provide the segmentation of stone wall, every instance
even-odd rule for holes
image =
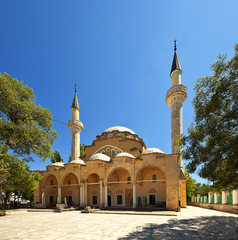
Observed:
[[[238,205],[221,204],[216,204],[202,203],[188,202],[187,205],[200,207],[205,208],[217,210],[230,213],[238,214]]]

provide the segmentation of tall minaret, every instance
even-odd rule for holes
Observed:
[[[187,88],[186,86],[181,84],[181,78],[182,70],[177,56],[176,39],[174,42],[174,56],[170,75],[172,86],[167,92],[166,97],[166,102],[169,107],[170,105],[171,111],[171,150],[172,154],[180,154],[179,161],[179,167],[181,168],[183,167],[182,152],[182,147],[179,147],[178,142],[182,134],[182,106],[187,97]]]
[[[76,87],[76,83],[75,86],[75,92],[73,102],[71,107],[72,113],[72,119],[69,120],[68,125],[71,131],[71,162],[73,161],[80,160],[80,132],[81,132],[83,128],[83,124],[82,123],[79,119],[79,114],[80,110],[79,106],[76,91],[77,93]]]

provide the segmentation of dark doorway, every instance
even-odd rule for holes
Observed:
[[[151,205],[155,205],[156,201],[155,200],[155,195],[149,195],[149,204]]]
[[[50,195],[50,204],[51,206],[54,202],[54,196]]]
[[[131,189],[126,189],[125,194],[126,192],[126,206],[128,207],[132,207],[133,205],[133,190]]]
[[[73,203],[72,196],[67,196],[67,203],[69,207],[73,205]]]
[[[111,207],[111,197],[112,196],[108,195],[108,207]]]

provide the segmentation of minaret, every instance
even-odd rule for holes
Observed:
[[[174,56],[170,75],[172,86],[167,92],[166,97],[166,102],[169,107],[170,105],[171,111],[171,150],[172,154],[180,154],[179,161],[179,167],[181,168],[183,167],[182,152],[182,147],[179,146],[178,143],[182,134],[182,106],[187,97],[187,88],[186,86],[181,84],[181,78],[182,70],[177,56],[176,39],[174,42]]]
[[[79,119],[79,114],[80,110],[79,106],[76,91],[77,93],[76,87],[76,83],[75,86],[75,92],[73,102],[71,107],[72,113],[72,119],[69,120],[68,125],[71,131],[71,162],[73,161],[80,160],[80,132],[81,132],[83,128],[83,124],[82,123]]]

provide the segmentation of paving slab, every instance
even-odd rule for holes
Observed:
[[[201,208],[189,206],[185,209],[183,209],[174,216],[145,215],[125,214],[82,214],[78,211],[58,213],[50,212],[29,212],[22,214],[0,217],[0,239],[8,240],[11,239],[61,239],[78,239],[82,240],[95,239],[113,239],[125,240],[134,239],[164,239],[169,240],[171,239],[182,240],[218,239],[235,240],[237,236],[237,230],[238,219],[237,215]]]

